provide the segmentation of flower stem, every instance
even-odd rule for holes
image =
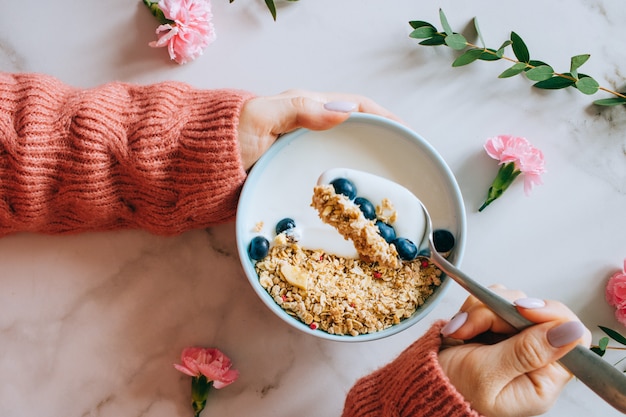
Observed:
[[[489,189],[487,198],[478,211],[480,212],[486,208],[490,204],[502,195],[507,188],[512,184],[515,179],[522,172],[516,168],[514,162],[508,162],[508,163],[501,164],[497,175]]]
[[[194,417],[199,417],[200,413],[205,407],[208,396],[209,391],[211,387],[211,382],[203,375],[201,375],[192,379],[192,405],[194,412]]]

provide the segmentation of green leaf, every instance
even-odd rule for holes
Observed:
[[[575,81],[559,76],[554,76],[546,80],[537,82],[532,86],[541,89],[561,89],[569,87],[575,84]]]
[[[606,352],[607,351],[603,350],[598,347],[591,347],[590,350],[595,353],[599,356],[602,357]]]
[[[452,64],[453,67],[458,67],[466,65],[471,63],[478,59],[485,51],[481,49],[470,49],[458,57]]]
[[[504,42],[497,51],[497,55],[501,58],[504,54],[505,48],[512,44],[513,43],[509,40],[508,40]]]
[[[570,69],[570,73],[575,73],[580,66],[581,66],[589,59],[590,55],[589,54],[585,54],[583,55],[578,55],[571,58]]]
[[[438,34],[429,39],[425,39],[419,43],[421,44],[419,45],[434,46],[441,45],[445,45],[446,41],[446,37]]]
[[[546,80],[552,77],[554,73],[553,68],[547,65],[543,65],[530,69],[525,72],[527,78],[533,81],[541,81]]]
[[[531,67],[547,66],[551,66],[546,63],[542,61],[536,60],[531,60],[527,63],[529,64],[528,70],[532,69]]]
[[[609,339],[608,337],[604,337],[600,339],[598,344],[601,349],[606,350],[607,347],[609,343]]]
[[[410,33],[409,37],[419,39],[429,38],[436,34],[437,33],[435,28],[428,26],[424,26],[417,28]]]
[[[453,32],[444,13],[442,9],[439,9],[439,14],[441,23],[445,33],[449,36],[453,34]]]
[[[433,25],[427,22],[423,21],[409,21],[410,26],[414,29],[417,29],[421,27],[430,27],[434,29],[437,29]]]
[[[609,106],[626,105],[626,98],[616,97],[617,98],[612,98],[600,99],[593,102],[595,104],[601,106]]]
[[[445,39],[445,43],[451,48],[455,50],[461,50],[467,47],[467,42],[466,38],[462,35],[457,33],[454,33],[454,34],[446,36]]]
[[[596,80],[588,76],[579,78],[575,85],[576,88],[583,93],[588,95],[595,94],[599,88],[599,84]]]
[[[530,61],[530,57],[529,52],[524,42],[519,35],[518,36],[515,32],[511,32],[510,39],[512,43],[512,48],[515,55],[520,62],[526,62],[526,63]]]
[[[519,74],[524,71],[526,67],[526,63],[522,62],[518,62],[508,69],[501,73],[498,77],[499,78],[506,78],[514,76]]]
[[[480,41],[484,49],[485,47],[486,49],[486,45],[485,43],[481,32],[479,27],[478,22],[476,17],[474,17],[473,22],[474,22],[474,26]]]
[[[601,330],[605,332],[610,338],[623,345],[626,345],[626,337],[625,337],[618,332],[612,329],[602,326],[598,326]]]
[[[501,59],[502,55],[499,55],[498,52],[493,49],[489,48],[486,48],[478,59],[486,61],[495,61]]]
[[[273,0],[265,0],[265,2],[274,20],[275,22],[276,20],[276,8]]]

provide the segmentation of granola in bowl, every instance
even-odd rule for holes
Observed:
[[[422,305],[440,283],[441,272],[426,260],[419,258],[409,262],[404,262],[400,268],[387,267],[357,259],[344,258],[318,250],[303,249],[296,242],[283,245],[274,245],[265,258],[256,264],[260,284],[270,293],[276,303],[288,313],[313,329],[319,329],[335,335],[349,335],[353,336],[384,330],[413,315],[418,307]],[[298,285],[298,280],[290,273],[304,278],[304,285]],[[293,267],[285,269],[285,264]]]
[[[382,236],[377,225],[380,220],[391,224],[398,217],[391,202],[385,198],[376,206],[374,214],[366,216],[367,211],[354,203],[355,196],[347,196],[339,192],[336,186],[322,183],[314,187],[311,206],[317,210],[320,219],[334,228],[344,239],[352,241],[358,254],[355,258],[339,256],[318,248],[314,249],[303,248],[294,236],[295,222],[291,219],[283,219],[282,223],[289,226],[277,226],[276,236],[268,247],[267,253],[256,262],[255,268],[261,285],[284,311],[314,329],[319,329],[333,335],[347,335],[354,336],[382,331],[412,316],[441,283],[441,272],[425,258],[415,256],[410,259],[401,259],[395,245]]]

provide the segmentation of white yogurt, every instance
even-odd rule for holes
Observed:
[[[344,168],[333,168],[322,173],[317,182],[318,185],[330,184],[334,179],[343,178],[350,180],[355,186],[357,190],[357,197],[367,198],[375,206],[380,206],[382,201],[386,199],[390,201],[397,215],[397,219],[392,225],[396,232],[397,237],[403,237],[413,241],[416,245],[420,243],[426,231],[426,218],[420,202],[414,194],[404,187],[397,183],[382,177],[367,172]],[[323,249],[328,253],[332,253],[340,256],[353,258],[358,256],[351,241],[346,240],[331,226],[324,224],[317,217],[317,221],[311,221],[301,224],[296,221],[296,226],[299,230],[301,235],[299,243],[303,248],[312,249]],[[311,188],[310,195],[314,192]]]

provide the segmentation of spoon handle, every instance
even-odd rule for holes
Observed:
[[[582,345],[578,345],[560,359],[560,363],[564,366],[582,382],[602,398],[622,413],[626,413],[626,376],[606,361]],[[434,264],[471,294],[486,305],[495,313],[514,327],[521,330],[534,324],[519,314],[514,305],[488,288],[475,281],[456,267],[432,248],[430,252],[431,258]]]

